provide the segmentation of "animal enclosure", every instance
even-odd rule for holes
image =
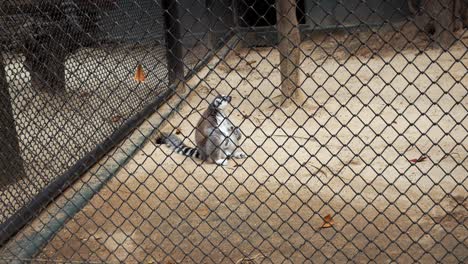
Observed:
[[[86,16],[99,18],[81,25],[93,41],[65,50],[63,86],[50,76],[34,81],[33,68],[37,61],[28,66],[28,55],[40,52],[30,46],[36,43],[47,46],[43,37],[18,38],[1,44],[5,69],[0,120],[8,128],[1,132],[16,140],[0,140],[11,152],[0,152],[2,184],[0,191],[1,261],[140,263],[264,263],[383,262],[464,263],[467,258],[467,117],[468,55],[467,8],[458,1],[402,1],[227,1],[134,1],[104,1]],[[232,159],[224,166],[181,155],[167,146],[155,143],[162,134],[174,134],[187,146],[196,147],[195,136],[198,120],[219,94],[233,97],[224,115],[243,132],[239,147],[248,156],[244,159]],[[47,15],[49,28],[41,33],[60,40],[63,36],[52,29],[67,29],[63,21]],[[51,4],[53,8],[30,5],[30,9],[42,14],[56,10],[65,13],[66,23],[75,23],[62,6]],[[76,5],[75,14],[84,14],[85,1],[68,1]],[[22,169],[10,180],[12,161]],[[280,3],[288,5],[287,16],[282,16]],[[11,7],[0,5],[0,13],[6,14]],[[17,19],[4,16],[3,20],[13,24]],[[298,31],[299,43],[291,37],[294,30]],[[450,22],[440,19],[444,14],[451,14]],[[285,87],[292,87],[291,96],[284,94]]]

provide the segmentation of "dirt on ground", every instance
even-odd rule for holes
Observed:
[[[430,46],[428,41],[409,32],[397,33],[321,34],[303,42],[301,48],[304,53],[302,65],[303,81],[300,87],[310,97],[306,105],[275,108],[270,100],[279,94],[280,76],[277,68],[279,55],[275,48],[242,48],[220,63],[212,63],[207,74],[188,99],[184,107],[170,119],[166,131],[176,133],[190,146],[194,141],[194,127],[202,112],[215,95],[221,93],[233,95],[230,117],[245,134],[241,145],[248,158],[244,160],[231,160],[228,166],[222,167],[186,158],[150,141],[134,157],[55,237],[38,255],[39,259],[141,263],[296,263],[310,262],[320,263],[326,260],[387,263],[393,260],[403,263],[418,261],[425,263],[457,263],[467,258],[467,129],[467,36],[459,36],[462,40],[446,52]],[[332,227],[323,228],[324,223]]]

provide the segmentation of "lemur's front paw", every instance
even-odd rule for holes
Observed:
[[[247,156],[244,152],[240,151],[242,152],[237,152],[232,156],[235,158],[239,159],[243,159],[247,158]]]

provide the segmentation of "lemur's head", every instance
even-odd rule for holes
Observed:
[[[222,110],[228,105],[232,98],[231,96],[226,96],[220,95],[216,97],[211,104],[211,108],[212,107],[215,109]]]

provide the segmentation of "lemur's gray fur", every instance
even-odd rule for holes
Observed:
[[[163,135],[156,140],[156,143],[160,144],[164,143],[174,150],[178,153],[187,156],[196,158],[221,165],[228,165],[227,159],[232,158],[246,158],[246,155],[237,147],[242,136],[240,130],[232,124],[232,122],[224,115],[223,110],[231,100],[231,96],[217,96],[205,111],[202,116],[197,125],[195,133],[196,148],[192,148],[184,145],[182,141],[174,135]]]

